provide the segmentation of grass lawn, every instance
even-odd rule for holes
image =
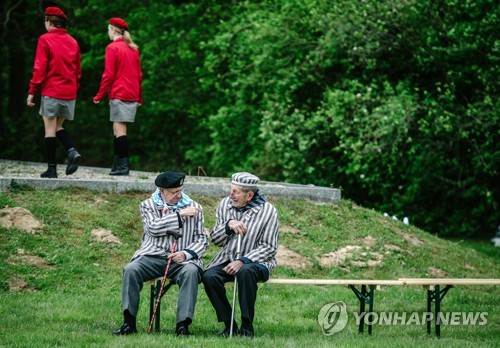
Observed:
[[[359,309],[359,301],[351,290],[343,286],[326,286],[261,284],[258,295],[255,322],[256,338],[252,340],[236,337],[231,340],[215,335],[221,328],[201,284],[194,321],[190,328],[195,336],[181,339],[174,335],[177,287],[173,287],[162,300],[161,333],[147,334],[150,289],[143,289],[138,320],[139,334],[127,337],[114,337],[109,333],[121,325],[121,270],[140,244],[142,229],[138,205],[150,192],[106,193],[72,189],[49,191],[35,191],[20,187],[0,194],[0,207],[22,207],[31,212],[44,225],[32,235],[17,228],[0,228],[0,347],[144,347],[148,346],[197,347],[272,346],[295,347],[398,347],[421,346],[450,347],[499,347],[500,317],[500,288],[496,286],[458,286],[451,289],[442,301],[442,312],[482,314],[486,322],[480,320],[474,325],[442,325],[440,339],[426,334],[426,326],[416,322],[374,323],[373,336],[359,334],[355,314]],[[309,201],[267,197],[280,211],[280,245],[297,253],[306,261],[303,268],[281,264],[272,276],[276,278],[393,279],[404,277],[431,277],[437,274],[452,278],[500,278],[499,250],[488,243],[442,239],[410,226],[383,217],[381,213],[360,207],[345,198],[339,205],[313,203]],[[422,314],[426,309],[426,291],[418,286],[387,286],[375,292],[375,313]],[[332,335],[324,335],[317,318],[323,305],[342,301],[347,306],[348,320],[345,329]],[[215,209],[220,197],[191,197],[203,205],[207,230],[214,226]],[[98,242],[90,235],[94,229],[107,229],[120,239],[120,244]],[[217,252],[217,247],[210,245],[204,258],[205,265]],[[351,251],[336,263],[330,261],[344,247]],[[367,260],[375,261],[373,266],[365,265]]]

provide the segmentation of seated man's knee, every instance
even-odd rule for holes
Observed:
[[[123,269],[123,274],[126,275],[138,272],[139,270],[140,269],[138,264],[134,262],[130,262],[132,263],[128,263]]]
[[[238,273],[244,275],[248,274],[253,272],[253,268],[252,264],[243,264],[239,270]]]
[[[201,273],[202,273],[199,267],[191,263],[186,263],[188,264],[183,265],[182,272],[181,270],[182,277],[187,278],[196,278],[198,282],[201,280]]]
[[[214,270],[212,269],[208,269],[203,272],[202,278],[202,282],[205,284],[213,284],[216,278],[216,273],[212,271]]]
[[[251,280],[256,280],[256,271],[255,266],[254,268],[252,264],[244,264],[240,269],[238,272],[237,276],[239,281],[242,280],[248,280],[253,279]]]
[[[191,263],[187,263],[183,265],[182,266],[182,272],[185,273],[191,273],[195,271],[197,271],[198,267],[195,265]]]

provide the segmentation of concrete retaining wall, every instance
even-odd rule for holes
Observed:
[[[34,178],[12,177],[0,177],[0,191],[6,191],[15,186],[26,186],[34,189],[45,190],[50,190],[73,187],[92,190],[114,192],[135,191],[151,191],[155,189],[153,180],[143,181],[136,180],[124,181],[122,176],[120,181],[114,180],[110,180],[62,179],[50,179]],[[279,197],[302,198],[322,202],[340,203],[341,191],[338,189],[314,186],[268,182],[260,182],[261,191],[265,196]],[[189,194],[207,196],[222,197],[228,195],[230,191],[230,180],[215,179],[216,182],[210,182],[210,178],[203,178],[203,180],[197,180],[195,176],[191,179],[187,176],[185,186],[185,192]]]

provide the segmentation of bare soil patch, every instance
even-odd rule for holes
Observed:
[[[104,229],[95,229],[91,231],[91,236],[94,237],[92,238],[98,242],[105,243],[118,244],[122,244],[122,243],[119,238],[114,235],[111,231]]]
[[[287,266],[296,269],[302,269],[312,267],[312,262],[306,257],[282,245],[279,245],[276,257],[279,266]]]
[[[37,231],[35,230],[43,227],[43,224],[28,210],[24,208],[20,207],[6,207],[0,210],[0,225],[3,227],[8,229],[13,227],[29,233],[33,234]]]
[[[431,266],[427,268],[427,273],[430,278],[442,278],[446,277],[446,272],[436,267]]]
[[[7,260],[8,263],[15,265],[31,265],[42,268],[53,268],[53,266],[49,263],[42,257],[34,255],[27,254],[24,249],[18,249],[17,254],[9,257]]]
[[[407,242],[412,246],[416,247],[420,247],[424,245],[425,243],[416,236],[413,234],[408,233],[393,225],[388,222],[385,218],[381,218],[379,221],[385,226],[389,228],[392,231],[400,236]]]
[[[280,227],[280,233],[298,234],[301,232],[297,227],[290,225],[284,225]]]

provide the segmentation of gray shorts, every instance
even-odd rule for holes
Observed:
[[[41,103],[39,113],[42,116],[49,118],[55,118],[60,117],[71,121],[74,119],[75,103],[75,99],[71,100],[63,100],[50,97],[46,96],[41,96]]]
[[[134,122],[137,109],[138,105],[138,102],[125,102],[118,99],[110,99],[110,122]]]

